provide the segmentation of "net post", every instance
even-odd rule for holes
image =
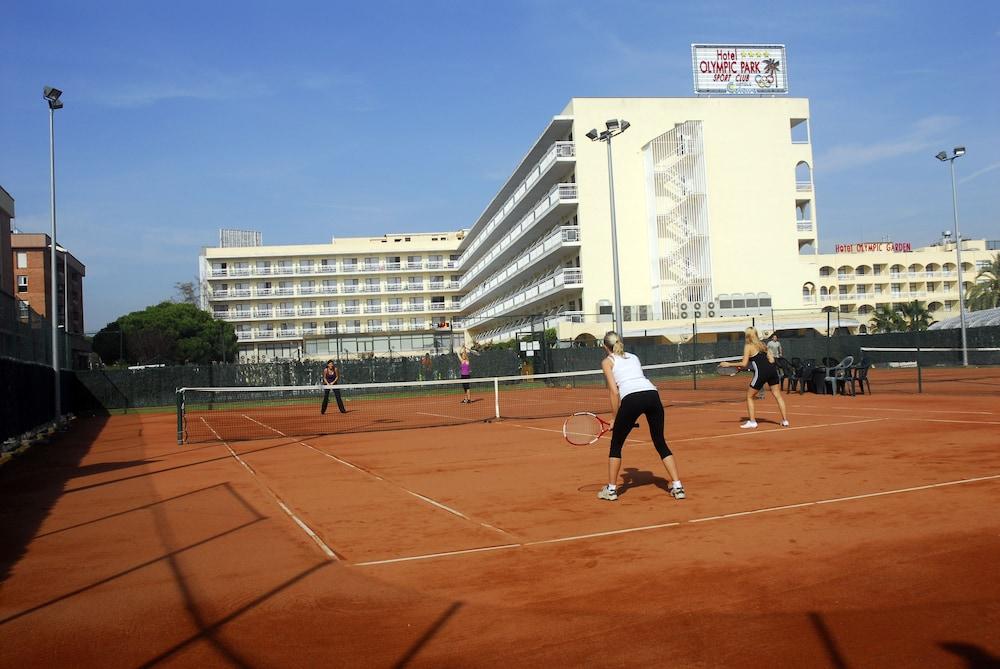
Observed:
[[[916,341],[916,362],[917,374],[918,394],[922,394],[922,373],[920,359],[920,339],[918,331],[914,331],[914,337]]]
[[[692,363],[698,359],[697,354],[697,319],[695,316],[695,320],[692,324]],[[692,364],[692,373],[693,389],[697,391],[697,365]]]
[[[499,381],[497,377],[494,377],[493,381],[494,385],[495,412],[495,417],[498,421],[501,418],[499,396]]]
[[[183,389],[179,388],[175,391],[176,399],[177,421],[177,441],[178,445],[183,445],[184,441],[184,432],[183,428],[184,418],[184,406]]]

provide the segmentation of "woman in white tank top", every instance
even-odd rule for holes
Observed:
[[[604,346],[608,355],[602,363],[610,398],[614,419],[609,457],[609,484],[598,493],[598,499],[613,501],[619,499],[617,482],[621,465],[621,451],[627,437],[640,415],[644,415],[649,426],[651,438],[671,481],[670,494],[676,499],[684,499],[686,495],[680,481],[675,461],[664,437],[664,411],[656,387],[644,376],[640,360],[634,355],[625,353],[621,339],[616,332],[608,332],[604,338]]]

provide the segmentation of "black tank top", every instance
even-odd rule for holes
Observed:
[[[767,352],[761,351],[751,357],[749,361],[750,365],[756,364],[758,370],[763,371],[775,367],[773,363],[769,362]]]

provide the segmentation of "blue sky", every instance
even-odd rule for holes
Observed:
[[[1000,64],[1000,3],[983,1],[757,2],[557,2],[553,0],[378,2],[61,2],[16,0],[6,6],[0,28],[0,183],[16,198],[16,225],[24,231],[48,231],[48,119],[40,89],[47,84],[63,89],[66,108],[56,113],[59,239],[89,267],[85,290],[87,330],[96,331],[119,315],[174,296],[173,284],[195,278],[199,248],[215,243],[220,226],[262,230],[266,244],[326,242],[330,237],[417,230],[451,230],[471,225],[547,122],[574,96],[691,96],[690,43],[786,43],[791,95],[810,98],[821,251],[839,243],[886,237],[924,245],[953,225],[948,167],[932,158],[938,150],[964,144],[969,153],[957,162],[962,235],[1000,239]]]

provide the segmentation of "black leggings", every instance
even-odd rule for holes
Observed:
[[[649,426],[650,435],[658,454],[662,460],[672,454],[664,438],[664,412],[657,390],[649,390],[629,394],[622,400],[613,427],[609,457],[620,459],[623,446],[627,437],[634,426],[637,418],[641,415],[645,415]]]

